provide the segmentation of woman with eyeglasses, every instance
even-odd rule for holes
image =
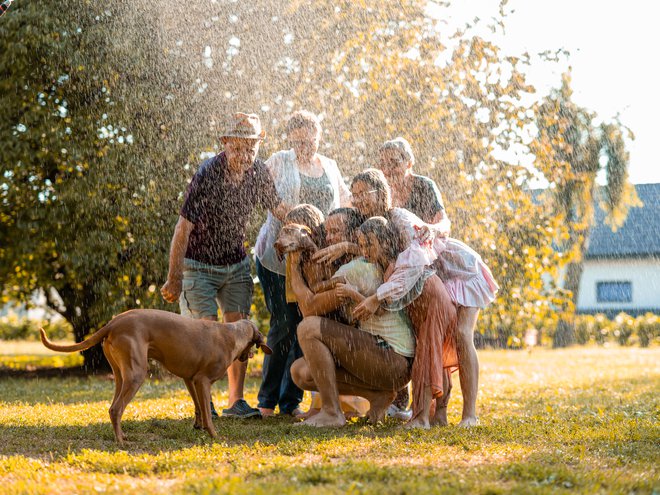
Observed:
[[[443,200],[440,192],[435,182],[431,179],[413,172],[415,160],[411,145],[404,137],[398,137],[384,143],[378,150],[378,157],[377,168],[383,171],[391,190],[393,206],[404,208],[413,213],[425,222],[436,226],[436,230],[444,235],[449,232],[450,223],[445,211]],[[388,415],[400,419],[410,419],[411,411],[407,409],[410,398],[407,385],[399,393],[388,411]],[[473,355],[476,359],[476,348]],[[466,376],[465,371],[461,376]]]
[[[446,214],[442,196],[435,182],[428,177],[416,174],[412,171],[416,160],[411,146],[405,138],[399,137],[387,141],[379,148],[377,168],[383,171],[391,189],[393,206],[407,209],[429,224],[442,224],[440,230],[448,232],[450,225]]]
[[[299,407],[304,392],[294,384],[289,373],[291,363],[302,355],[296,336],[296,328],[302,318],[297,304],[286,302],[285,287],[286,264],[275,254],[274,243],[283,224],[270,213],[260,231],[255,244],[257,274],[263,289],[266,304],[271,315],[268,344],[274,351],[264,361],[262,382],[258,396],[258,405],[263,417],[273,416],[275,407],[279,406],[280,414],[301,415]],[[265,162],[274,180],[277,191],[284,202],[291,205],[310,204],[318,208],[324,215],[341,206],[350,206],[350,193],[335,161],[318,153],[322,130],[318,117],[309,111],[302,110],[293,114],[286,124],[286,133],[290,149],[276,152]]]
[[[392,190],[393,205],[407,209],[429,224],[434,224],[433,233],[437,236],[448,236],[450,224],[439,189],[432,179],[414,173],[415,156],[408,141],[401,136],[384,143],[380,148],[378,166],[383,172]],[[474,344],[474,333],[480,309],[476,302],[463,300],[463,304],[458,304],[458,350],[461,361],[460,383],[465,398],[460,426],[472,426],[477,424],[476,401],[478,388],[479,368],[478,356]],[[446,283],[446,275],[439,273]]]

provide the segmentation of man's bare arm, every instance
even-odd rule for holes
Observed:
[[[181,216],[179,216],[172,239],[170,249],[168,278],[166,282],[161,289],[161,294],[166,301],[172,303],[177,301],[180,295],[182,289],[183,265],[185,255],[188,245],[190,234],[194,228],[194,224]]]

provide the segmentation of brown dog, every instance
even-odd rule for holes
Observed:
[[[265,343],[262,335],[250,320],[241,320],[235,323],[222,323],[206,320],[191,319],[171,312],[147,309],[136,309],[120,314],[83,342],[72,345],[58,345],[51,343],[41,328],[41,340],[47,348],[62,352],[83,351],[102,341],[104,353],[113,370],[115,381],[115,393],[109,412],[117,442],[122,443],[124,438],[120,423],[123,412],[146,378],[149,358],[159,361],[169,371],[184,380],[195,406],[195,428],[203,428],[213,437],[217,436],[211,417],[210,402],[211,398],[210,391],[211,384],[224,376],[227,369],[235,359],[246,361],[253,345],[260,347],[267,355],[273,352]]]
[[[319,249],[318,245],[322,243],[321,234],[304,225],[294,223],[290,223],[282,227],[274,244],[274,248],[281,256],[285,254],[297,251],[302,251],[301,258],[301,272],[308,286],[315,293],[321,290],[327,290],[325,287],[325,282],[331,279],[332,273],[331,269],[326,264],[313,262],[311,255]]]

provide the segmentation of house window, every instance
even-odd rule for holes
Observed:
[[[632,282],[597,282],[597,302],[632,302]]]

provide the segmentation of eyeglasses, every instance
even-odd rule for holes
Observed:
[[[289,144],[294,147],[300,147],[298,148],[306,147],[311,148],[317,146],[317,141],[315,140],[288,140]]]
[[[353,198],[362,198],[367,196],[365,195],[372,194],[378,192],[378,190],[377,190],[373,189],[375,190],[370,190],[357,193],[353,193]]]
[[[401,166],[406,162],[393,159],[389,159],[391,160],[380,160],[377,167],[384,171],[388,171],[392,169],[401,167]]]

